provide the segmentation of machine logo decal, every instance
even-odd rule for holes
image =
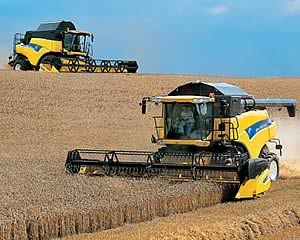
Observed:
[[[26,46],[32,49],[37,52],[42,48],[41,46],[34,44],[30,43]]]
[[[252,139],[257,133],[265,128],[266,128],[272,124],[271,120],[269,119],[265,120],[264,120],[256,123],[252,125],[245,130],[248,135],[249,139]]]

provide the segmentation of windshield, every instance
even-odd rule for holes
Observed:
[[[64,47],[67,51],[78,52],[87,52],[87,40],[86,42],[87,35],[74,34],[70,33],[66,33],[64,36]]]
[[[168,139],[203,139],[207,137],[211,131],[213,127],[212,108],[212,103],[201,103],[197,104],[189,103],[169,103],[165,105],[165,111],[166,131],[166,135]]]

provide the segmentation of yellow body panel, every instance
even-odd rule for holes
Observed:
[[[270,190],[269,189],[271,185],[271,181],[269,177],[269,169],[266,169],[259,175],[254,179],[251,179],[242,183],[236,196],[234,197],[238,199],[247,198],[252,198],[268,190]]]
[[[52,66],[49,64],[40,64],[40,68],[39,71],[42,72],[48,72],[55,73],[59,73],[59,71],[54,67],[56,66]]]
[[[17,45],[16,48],[16,52],[21,55],[25,56],[27,58],[31,65],[36,66],[38,65],[38,63],[42,56],[49,52],[49,50],[44,48],[41,48],[38,52],[36,51],[32,48],[28,47],[28,45]]]
[[[16,52],[21,55],[25,56],[29,61],[31,65],[36,66],[38,66],[40,59],[46,54],[51,52],[52,53],[60,53],[62,50],[62,42],[60,41],[51,40],[39,38],[32,38],[27,46],[22,44],[16,45]]]
[[[251,158],[255,158],[259,157],[260,152],[263,147],[267,142],[275,137],[276,133],[276,126],[275,122],[271,121],[268,116],[267,110],[254,110],[256,111],[251,111],[243,113],[237,116],[239,126],[238,131],[238,135],[239,137],[237,141],[241,142],[245,146],[249,153]],[[246,131],[246,129],[254,125],[254,124],[263,121],[267,121],[265,126],[257,129],[257,133],[254,134],[252,138],[250,138]]]
[[[62,50],[62,41],[51,40],[47,39],[39,38],[32,38],[30,41],[30,43],[35,44],[47,49],[52,52],[61,52]]]

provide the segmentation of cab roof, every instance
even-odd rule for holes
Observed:
[[[60,31],[64,31],[68,29],[71,30],[76,30],[75,24],[70,21],[55,21],[53,22],[45,22],[40,24],[36,31],[56,31],[54,30]]]
[[[192,95],[197,96],[205,96],[207,97],[212,93],[217,96],[219,95],[234,96],[239,96],[243,98],[251,98],[253,97],[240,88],[236,86],[226,83],[220,83],[202,82],[196,81],[198,82],[194,82],[188,83],[178,87],[174,90],[169,93],[168,96]]]

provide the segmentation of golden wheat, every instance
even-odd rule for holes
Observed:
[[[150,106],[148,115],[142,115],[138,103],[143,96],[160,95],[166,94],[178,85],[197,80],[216,81],[224,81],[239,85],[251,94],[260,97],[294,97],[300,100],[300,80],[295,78],[285,79],[248,79],[188,76],[162,75],[102,74],[49,74],[26,72],[0,71],[0,178],[1,182],[0,195],[0,239],[46,239],[85,232],[91,232],[115,227],[128,223],[139,222],[159,217],[188,211],[221,202],[227,198],[228,189],[215,184],[191,183],[172,185],[160,180],[141,180],[110,178],[93,178],[81,176],[70,176],[64,172],[64,163],[67,151],[74,148],[107,148],[135,150],[139,149],[152,150],[157,148],[150,145],[150,136],[154,132],[151,115],[159,113],[159,109],[154,106]],[[277,86],[281,86],[280,92]]]

